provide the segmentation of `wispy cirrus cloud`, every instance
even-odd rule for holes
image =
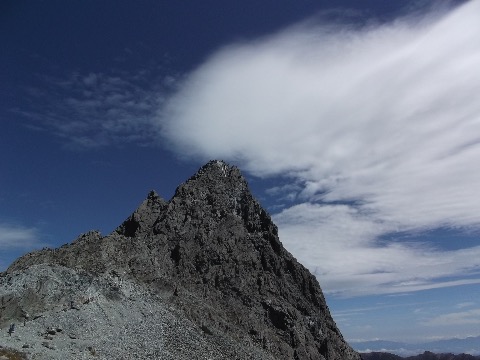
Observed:
[[[474,302],[464,302],[456,304],[455,308],[460,309],[471,307],[476,305],[476,303]]]
[[[459,312],[453,312],[439,315],[428,320],[424,325],[431,326],[439,326],[462,325],[476,325],[480,324],[480,309],[478,308]]]
[[[29,249],[37,247],[43,245],[39,239],[38,233],[36,229],[8,224],[0,224],[0,250],[5,251],[13,249]]]
[[[391,23],[362,27],[303,24],[266,38],[228,46],[215,54],[188,77],[160,111],[160,120],[164,136],[181,155],[232,159],[257,176],[286,176],[287,186],[276,187],[269,192],[292,204],[274,216],[286,247],[320,277],[326,291],[346,295],[411,291],[478,281],[480,246],[447,251],[433,243],[427,244],[389,239],[387,235],[408,231],[419,232],[440,227],[463,228],[479,228],[480,206],[474,195],[480,192],[480,172],[475,165],[480,157],[480,104],[474,94],[480,93],[480,73],[477,68],[480,61],[480,2],[473,1],[444,14],[401,19]]]
[[[381,293],[401,293],[422,290],[480,283],[480,264],[478,260],[480,255],[480,246],[448,251],[440,249],[435,243],[431,243],[395,240],[391,241],[382,239],[382,235],[394,231],[394,226],[385,222],[380,222],[370,212],[364,211],[361,206],[302,203],[288,208],[273,216],[278,226],[281,238],[293,249],[294,253],[320,280],[325,291],[333,295],[346,296],[354,296]],[[477,276],[475,278],[463,279],[467,275]]]
[[[112,72],[111,74],[99,73],[75,73],[65,78],[45,78],[43,82],[45,89],[32,88],[28,90],[34,101],[31,109],[14,110],[26,116],[30,120],[28,124],[31,128],[47,131],[57,136],[70,148],[79,149],[97,148],[112,145],[119,145],[127,143],[133,143],[141,146],[150,145],[156,142],[158,138],[158,128],[153,116],[163,100],[161,93],[174,84],[171,77],[157,79],[151,70],[142,70],[135,73]]]
[[[41,236],[36,228],[28,227],[6,223],[0,223],[0,271],[3,271],[19,253],[47,246],[48,244],[41,240]]]

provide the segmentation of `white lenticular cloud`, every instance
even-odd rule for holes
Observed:
[[[325,274],[333,292],[344,288],[334,281],[341,275],[352,280],[355,271],[364,270],[363,284],[371,283],[372,289],[383,284],[410,284],[415,275],[399,268],[410,259],[431,263],[446,261],[443,256],[454,256],[446,274],[437,266],[419,269],[427,273],[422,281],[429,282],[437,276],[453,276],[476,267],[476,262],[459,252],[444,253],[420,250],[410,245],[381,245],[376,240],[380,235],[397,230],[417,230],[445,226],[480,226],[480,203],[475,195],[480,193],[480,123],[480,1],[471,1],[441,17],[426,18],[419,22],[407,19],[388,24],[360,29],[328,26],[298,26],[267,38],[226,47],[214,55],[187,78],[161,111],[163,134],[182,155],[212,158],[219,157],[238,161],[251,173],[261,176],[287,175],[304,188],[298,190],[298,198],[309,202],[286,210],[277,217],[287,248],[311,268]],[[341,272],[335,254],[341,254],[352,267]],[[315,248],[324,249],[325,257],[315,256]],[[380,254],[386,261],[377,260]]]

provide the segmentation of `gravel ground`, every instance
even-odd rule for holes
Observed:
[[[29,311],[29,319],[24,324],[21,318],[17,318],[15,331],[11,336],[8,334],[9,322],[2,324],[0,335],[0,346],[25,352],[29,359],[47,360],[66,359],[224,359],[273,359],[260,350],[237,342],[220,334],[207,334],[187,319],[166,300],[131,282],[108,276],[94,278],[60,266],[38,265],[30,268],[26,271],[0,277],[0,296],[5,304],[3,308],[4,313],[17,313]],[[41,307],[48,310],[42,312]]]

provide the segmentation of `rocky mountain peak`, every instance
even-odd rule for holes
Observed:
[[[207,176],[209,178],[213,178],[217,176],[221,178],[227,178],[233,175],[238,179],[243,177],[240,171],[237,167],[230,165],[222,160],[211,160],[201,167],[190,179],[197,179],[203,176]]]
[[[180,199],[190,199],[198,201],[216,202],[218,205],[231,206],[235,207],[234,201],[240,201],[246,196],[251,197],[246,180],[241,173],[238,168],[229,165],[222,161],[215,160],[209,162],[198,170],[198,172],[177,188],[173,200]]]
[[[264,354],[253,358],[250,350],[234,351],[236,358],[358,360],[359,356],[344,341],[330,314],[318,282],[283,246],[278,237],[278,232],[269,215],[252,196],[245,179],[236,167],[215,160],[208,163],[177,189],[171,200],[165,201],[152,191],[142,203],[112,234],[103,237],[98,232],[88,233],[75,241],[58,249],[47,249],[21,257],[8,269],[7,274],[24,274],[34,267],[42,266],[66,268],[62,273],[71,276],[71,271],[93,279],[105,279],[107,284],[114,275],[116,284],[128,282],[142,287],[156,296],[155,305],[166,304],[200,329],[200,333],[211,341],[226,341]],[[40,297],[46,294],[34,295],[28,293],[35,306],[22,302],[22,311],[38,312],[51,310],[49,303],[42,300],[42,306],[37,305]],[[115,284],[113,295],[111,289],[101,291],[113,307],[126,296],[123,288]],[[12,302],[7,314],[19,314],[20,310]],[[32,288],[39,280],[32,279]]]
[[[169,204],[170,209],[175,209],[174,214],[183,213],[188,223],[197,226],[207,218],[212,218],[211,227],[217,227],[232,216],[242,220],[248,231],[271,231],[277,234],[277,229],[266,212],[254,198],[249,190],[247,182],[237,167],[229,165],[222,161],[214,160],[200,168],[198,172],[183,184],[179,186]],[[161,231],[164,224],[160,222],[156,227]],[[182,223],[182,227],[186,224]]]

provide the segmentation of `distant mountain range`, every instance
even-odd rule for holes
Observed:
[[[420,343],[408,343],[389,341],[378,340],[376,341],[356,342],[351,344],[356,350],[362,353],[371,352],[378,352],[389,353],[402,356],[410,356],[429,352],[439,354],[461,354],[480,355],[480,336],[476,337],[471,337],[460,339],[449,339]]]
[[[403,357],[396,355],[388,353],[381,352],[377,352],[365,353],[361,354],[363,360],[476,360],[480,359],[480,356],[475,356],[467,354],[457,354],[457,355],[449,353],[437,354],[427,351],[422,354],[417,355],[408,357]]]

